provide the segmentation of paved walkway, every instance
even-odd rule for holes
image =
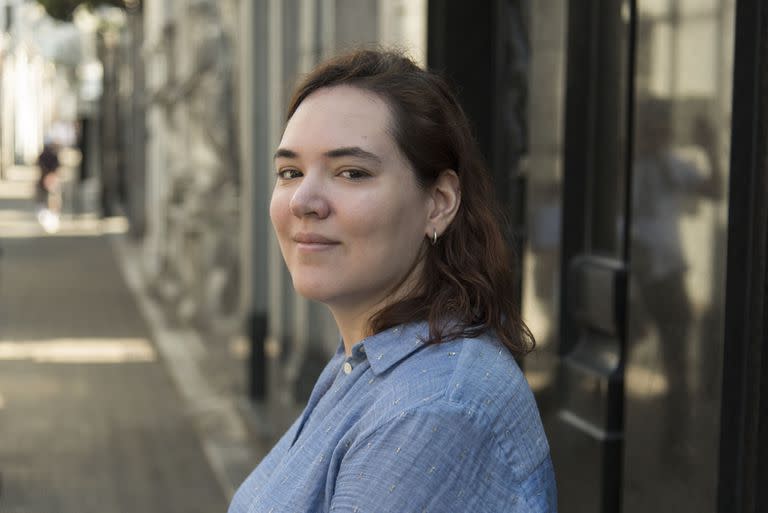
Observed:
[[[13,181],[0,182],[0,415],[0,510],[4,513],[101,513],[122,512],[165,513],[224,512],[229,492],[212,465],[205,439],[198,435],[195,416],[153,335],[122,275],[103,224],[94,220],[62,223],[62,230],[56,235],[45,235],[35,220],[30,177],[22,172]]]

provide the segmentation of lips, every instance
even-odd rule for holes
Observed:
[[[332,245],[339,244],[339,242],[321,235],[313,233],[297,233],[293,238],[294,242],[301,244],[322,246],[323,245]]]

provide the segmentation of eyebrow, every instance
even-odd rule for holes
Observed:
[[[356,146],[350,147],[342,147],[327,151],[323,155],[326,157],[330,158],[353,157],[371,161],[379,164],[383,161],[379,156]],[[298,158],[298,154],[294,151],[286,148],[279,148],[274,155],[274,159],[283,158],[293,159]]]

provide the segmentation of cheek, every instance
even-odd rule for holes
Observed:
[[[364,251],[387,252],[397,253],[410,250],[421,242],[424,219],[423,205],[418,197],[405,198],[396,194],[373,194],[362,197],[346,210],[347,216],[345,222],[349,234],[367,243],[360,249]]]
[[[290,215],[289,206],[290,197],[282,191],[275,190],[272,195],[269,208],[269,213],[271,221],[275,230],[279,235],[282,228],[284,228],[289,215]]]
[[[269,206],[269,214],[274,231],[283,256],[287,264],[290,256],[286,246],[290,233],[291,214],[289,209],[290,195],[282,191],[274,191]]]

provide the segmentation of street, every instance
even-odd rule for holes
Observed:
[[[63,221],[61,231],[54,236],[44,234],[35,218],[30,170],[24,175],[0,184],[0,419],[0,472],[2,476],[0,508],[4,513],[55,512],[59,513],[116,512],[211,512],[226,511],[227,495],[207,460],[191,416],[150,335],[150,331],[118,267],[109,239],[98,220]]]

